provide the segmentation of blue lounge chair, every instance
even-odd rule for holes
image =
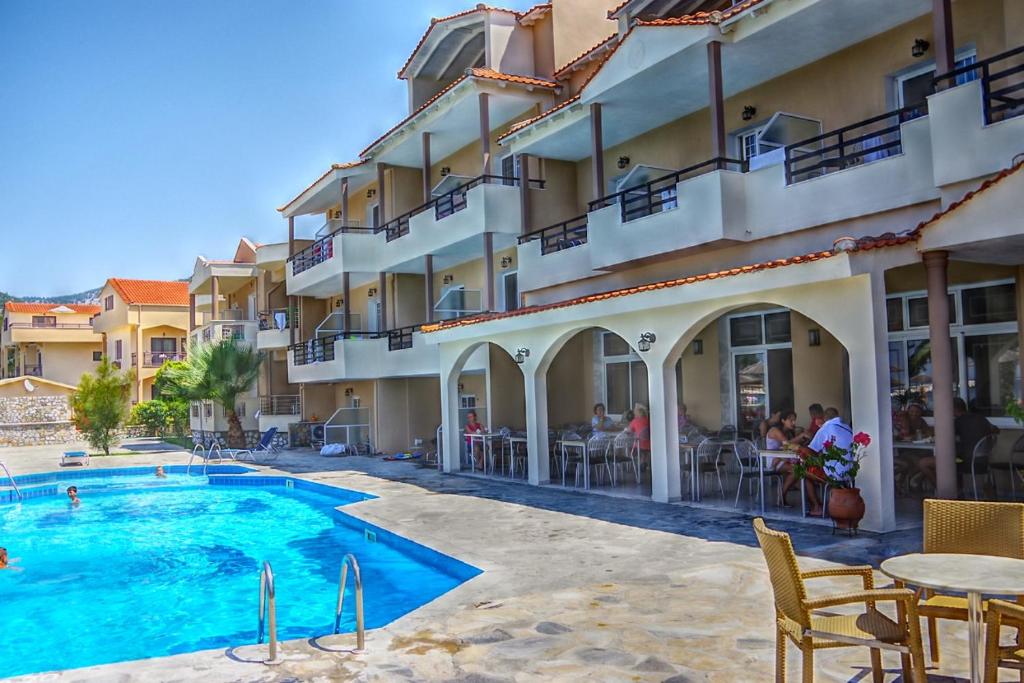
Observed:
[[[76,463],[82,466],[90,465],[90,457],[86,451],[69,451],[62,454],[61,462],[61,466],[65,466],[71,464]]]

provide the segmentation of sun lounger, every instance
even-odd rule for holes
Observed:
[[[91,459],[86,451],[69,451],[62,454],[61,465],[64,466],[74,463],[76,463],[82,466],[89,465]]]

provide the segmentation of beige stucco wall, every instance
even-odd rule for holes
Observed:
[[[554,27],[553,14],[549,13],[534,23],[531,28],[532,32],[534,75],[545,77],[550,77],[557,66],[555,62],[554,41]]]
[[[514,430],[525,430],[525,399],[523,375],[515,361],[502,349],[494,345],[489,345],[490,421],[491,428],[496,430],[506,426]]]
[[[616,22],[607,19],[608,11],[620,4],[620,0],[555,0],[552,4],[554,50],[554,62],[558,68],[616,31]]]
[[[101,350],[101,344],[51,343],[40,345],[42,358],[43,376],[47,379],[72,385],[77,385],[83,374],[94,371],[98,363],[93,360],[93,352]]]
[[[375,444],[379,451],[393,453],[408,450],[417,438],[423,440],[424,445],[428,445],[435,436],[437,427],[440,423],[440,392],[438,378],[389,379],[377,381],[376,386],[377,437]]]
[[[682,395],[679,400],[687,405],[688,415],[693,422],[707,429],[718,429],[722,422],[722,400],[720,382],[720,359],[718,321],[711,322],[694,337],[702,341],[704,353],[694,356],[692,343],[685,348],[682,355]]]
[[[793,311],[791,315],[791,331],[793,362],[794,404],[792,408],[799,416],[798,424],[807,424],[807,407],[813,403],[819,403],[826,407],[834,407],[845,415],[843,347],[831,334],[817,323]],[[821,346],[810,347],[808,331],[813,328],[821,331]]]
[[[1016,268],[1009,266],[1002,266],[991,264],[974,263],[954,260],[949,262],[948,273],[948,282],[951,286],[971,283],[1014,278],[1017,272]],[[923,264],[915,264],[889,270],[885,272],[886,293],[921,291],[927,290],[926,272]]]
[[[31,380],[34,388],[30,393],[25,387],[24,381],[19,380],[17,381],[0,383],[0,397],[51,396],[69,396],[73,394],[75,390],[52,385],[36,380]]]
[[[589,422],[592,415],[593,406],[598,400],[595,391],[594,330],[584,330],[568,341],[553,360],[547,374],[547,383],[548,423],[554,429],[569,423]]]

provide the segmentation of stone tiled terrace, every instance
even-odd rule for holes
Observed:
[[[772,601],[765,568],[746,516],[446,475],[406,462],[386,462],[369,458],[323,458],[308,451],[285,452],[269,470],[375,494],[380,497],[346,507],[347,512],[478,566],[484,573],[429,604],[368,635],[366,653],[353,655],[354,636],[346,635],[284,643],[282,663],[269,667],[259,662],[266,648],[252,645],[22,678],[52,681],[336,681],[767,681],[773,678]],[[803,565],[873,563],[889,555],[918,549],[919,530],[881,536],[833,537],[828,528],[790,522],[777,524],[791,532]],[[868,652],[854,648],[818,653],[816,681],[858,681],[870,679]],[[929,670],[929,682],[961,680],[966,676],[966,627],[943,625],[943,668]],[[139,440],[127,446],[139,454],[93,460],[93,467],[185,462],[189,454]],[[46,447],[0,450],[0,456],[18,473],[56,469],[58,451]],[[816,595],[856,587],[840,579],[813,586]],[[884,655],[888,681],[900,680],[898,657]],[[790,649],[791,677],[798,676],[798,652]]]

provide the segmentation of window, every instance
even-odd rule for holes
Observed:
[[[177,347],[177,339],[175,338],[160,337],[160,338],[155,337],[150,339],[151,350],[153,354],[175,354]]]
[[[737,134],[736,138],[739,157],[742,160],[748,160],[757,154],[757,135],[760,129],[755,129],[747,132]]]
[[[190,407],[191,409],[191,416],[197,418],[199,417],[199,403],[193,402]]]
[[[244,401],[239,403],[235,407],[235,412],[238,418],[243,418],[246,416],[246,404]]]
[[[56,316],[32,316],[32,327],[56,327],[57,325]]]
[[[511,311],[519,309],[519,297],[516,271],[512,271],[504,274],[502,279],[503,287],[504,311]]]
[[[375,204],[367,209],[368,213],[367,220],[368,218],[368,224],[374,228],[380,227],[380,209],[379,204]]]
[[[1021,374],[1016,317],[1016,291],[1012,281],[954,286],[949,293],[954,379],[954,393],[966,401],[971,411],[995,418],[1005,417],[1004,407],[1010,397],[1021,397]],[[933,390],[931,358],[928,331],[927,299],[922,293],[909,293],[888,298],[890,387],[893,406],[898,409],[913,401],[922,402],[926,415],[931,415]]]
[[[123,340],[115,340],[115,351],[114,356],[117,361],[121,361],[123,357]]]
[[[624,339],[611,332],[601,332],[601,344],[604,367],[604,402],[609,414],[622,415],[633,408],[638,402],[648,406],[649,398],[647,372],[646,365]]]
[[[104,309],[107,311],[113,310],[114,306],[114,295],[107,295],[104,300]]]
[[[477,404],[477,397],[473,394],[460,394],[459,399],[459,425],[460,427],[466,424],[469,411],[477,413],[478,422],[484,423],[484,417],[481,413],[481,411]]]
[[[737,347],[758,346],[762,344],[788,344],[791,340],[790,315],[788,311],[774,312],[735,316],[729,319],[730,335],[730,346]]]
[[[102,360],[102,351],[93,351],[92,354],[92,359],[94,362],[98,362]]]
[[[783,310],[737,315],[729,318],[729,343],[736,351],[732,352],[732,381],[736,426],[742,430],[749,430],[772,411],[794,409],[794,390],[790,311]]]
[[[936,74],[934,62],[909,70],[895,77],[895,92],[896,108],[915,107],[906,117],[906,119],[915,118],[926,113],[924,106],[927,98],[933,91],[932,81]],[[956,69],[976,63],[976,54],[974,49],[960,52],[960,58],[956,60],[954,67]],[[957,86],[978,79],[975,70],[958,75],[955,79]]]
[[[519,177],[519,167],[518,158],[512,154],[504,156],[501,160],[501,168],[502,184],[507,185],[516,185],[515,178]]]
[[[213,404],[208,402],[204,404],[204,414],[206,418],[213,418]]]

